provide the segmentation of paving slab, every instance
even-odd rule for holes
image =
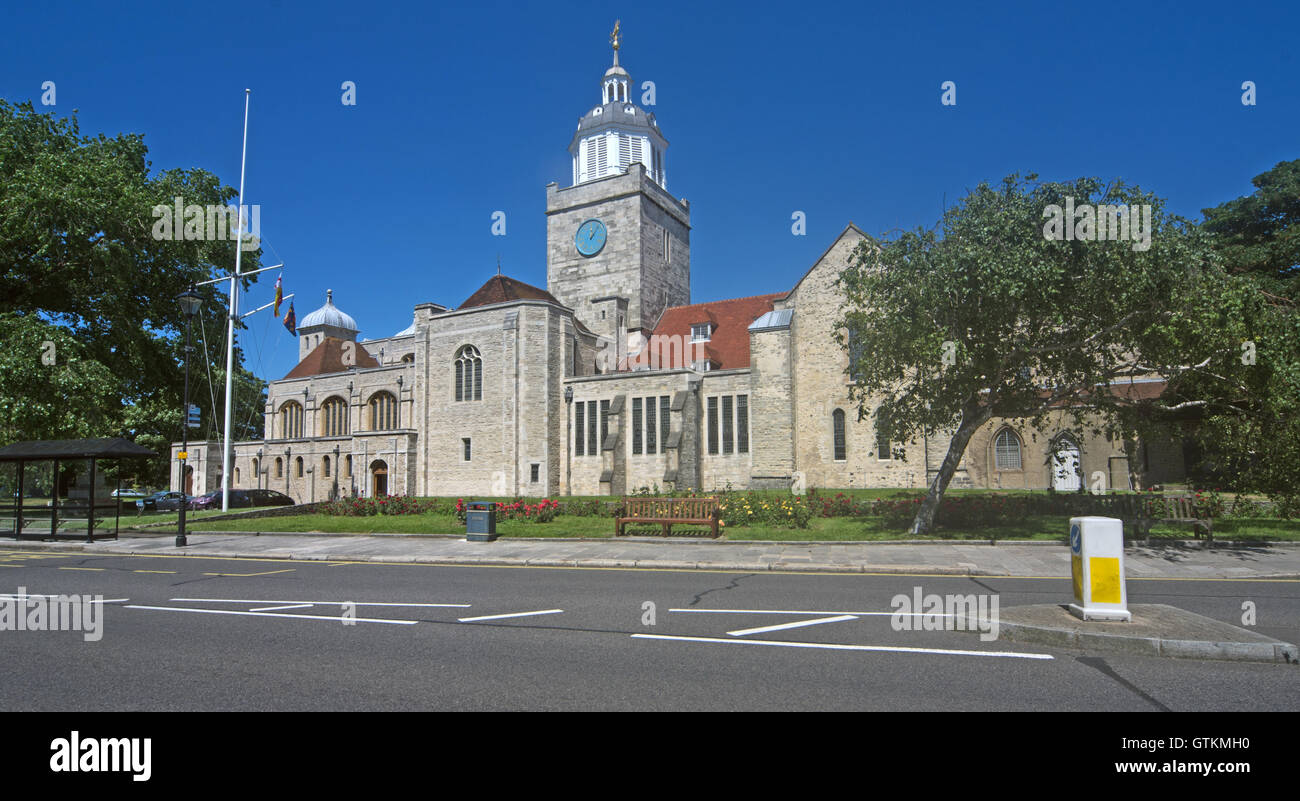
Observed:
[[[428,564],[556,565],[585,567],[625,567],[673,569],[855,573],[911,573],[947,575],[1069,577],[1069,548],[1064,542],[954,541],[830,543],[648,539],[537,539],[503,538],[490,543],[469,543],[462,537],[376,534],[206,532],[190,533],[188,547],[176,549],[173,533],[135,533],[93,543],[0,540],[0,549],[68,552],[211,556],[225,558],[298,558],[314,560],[399,561]],[[1300,579],[1300,548],[1291,543],[1204,548],[1195,543],[1131,546],[1124,550],[1128,576],[1141,578]]]

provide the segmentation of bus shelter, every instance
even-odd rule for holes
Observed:
[[[117,537],[120,512],[120,471],[112,469],[124,459],[157,457],[155,452],[122,438],[17,442],[0,449],[0,536],[18,539],[84,539],[88,541]]]

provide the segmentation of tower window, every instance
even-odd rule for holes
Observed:
[[[471,461],[471,438],[462,438],[463,456],[463,460],[467,462]]]
[[[846,451],[846,426],[845,413],[842,409],[837,409],[832,412],[833,434],[833,447],[834,453],[833,457],[835,461],[846,461],[847,456]]]

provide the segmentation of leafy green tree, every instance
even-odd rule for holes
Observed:
[[[1204,228],[1213,235],[1213,243],[1230,271],[1252,286],[1257,300],[1248,324],[1248,351],[1241,356],[1251,363],[1235,393],[1234,407],[1208,415],[1196,432],[1204,460],[1200,470],[1204,481],[1228,485],[1237,490],[1263,492],[1277,502],[1285,515],[1300,516],[1300,307],[1300,160],[1283,162],[1252,180],[1256,192],[1205,210]]]
[[[865,241],[840,280],[848,300],[842,326],[853,340],[848,371],[860,418],[876,415],[879,428],[894,442],[950,434],[949,448],[912,525],[914,535],[931,532],[943,496],[974,433],[994,416],[1042,424],[1051,411],[1064,410],[1079,428],[1119,427],[1129,435],[1206,405],[1199,383],[1239,381],[1232,363],[1244,332],[1242,309],[1254,301],[1222,269],[1200,228],[1167,213],[1160,198],[1120,183],[1105,188],[1096,178],[1048,184],[1012,175],[995,187],[983,183],[945,214],[938,226]],[[1150,206],[1149,242],[1105,240],[1049,238],[1053,207],[1066,208],[1068,203],[1077,207],[1123,204],[1131,209]],[[1144,398],[1131,382],[1145,375],[1165,378],[1169,388],[1161,398]]]
[[[29,102],[15,106],[0,99],[0,344],[0,436],[7,440],[91,436],[127,436],[153,448],[163,447],[164,456],[148,467],[148,480],[157,481],[166,475],[165,443],[180,438],[184,318],[174,298],[192,284],[232,271],[236,244],[230,239],[186,238],[179,224],[173,238],[155,238],[155,206],[171,206],[177,196],[187,205],[225,206],[237,192],[203,169],[152,171],[141,134],[82,136],[75,119],[37,113]],[[201,315],[208,331],[225,335],[225,294],[210,286],[197,289],[204,299]],[[203,360],[224,371],[224,351],[195,350],[191,375],[206,373]],[[38,340],[56,343],[56,363],[44,365]],[[249,270],[257,267],[259,252],[250,252],[242,262]]]

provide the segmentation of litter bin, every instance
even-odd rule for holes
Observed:
[[[497,539],[495,511],[496,506],[495,502],[483,501],[469,501],[466,506],[467,540],[473,542],[490,542]]]

